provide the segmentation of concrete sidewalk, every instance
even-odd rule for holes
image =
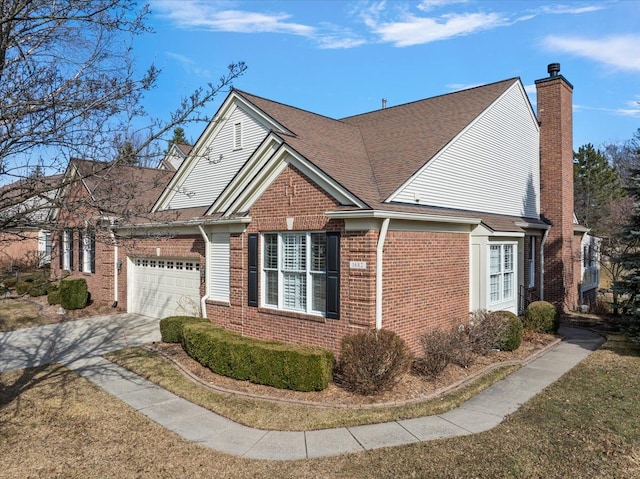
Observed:
[[[575,366],[603,343],[605,338],[590,331],[574,328],[564,328],[560,331],[566,339],[540,357],[456,408],[444,414],[378,424],[301,432],[273,431],[259,430],[241,425],[189,402],[100,357],[83,357],[67,363],[69,367],[156,422],[186,439],[221,452],[255,459],[288,460],[322,457],[476,433],[488,430],[500,424],[507,415],[514,412],[523,404]]]
[[[590,331],[574,328],[561,328],[565,340],[522,368],[451,411],[440,415],[369,425],[302,432],[266,431],[243,426],[191,403],[130,372],[100,357],[107,352],[160,340],[158,320],[133,314],[119,314],[21,330],[0,334],[0,372],[56,362],[61,362],[159,424],[189,440],[224,453],[256,459],[289,460],[321,457],[483,432],[496,426],[523,404],[570,370],[604,342],[604,338]]]

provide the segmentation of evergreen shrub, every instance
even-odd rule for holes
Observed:
[[[259,340],[245,337],[218,327],[208,322],[199,322],[185,323],[182,330],[183,347],[188,354],[202,364],[218,374],[259,384],[300,391],[324,390],[331,380],[334,364],[333,352],[317,347],[297,345]]]
[[[560,323],[560,315],[556,308],[551,304],[545,301],[537,301],[529,304],[525,310],[524,321],[524,330],[549,334],[553,334],[558,331]]]
[[[183,325],[200,322],[209,322],[205,318],[189,316],[172,316],[164,318],[160,322],[160,329],[162,341],[168,343],[182,343],[182,335]]]
[[[498,337],[495,344],[495,348],[505,351],[516,351],[520,346],[522,341],[523,331],[523,325],[521,319],[516,315],[509,311],[497,311],[491,313],[491,316],[500,324]]]
[[[83,309],[87,304],[89,297],[86,280],[82,278],[78,279],[66,279],[61,281],[59,290],[60,298],[60,303],[63,308],[67,310]]]
[[[412,356],[403,340],[394,332],[382,329],[378,330],[369,329],[362,332],[344,337],[341,344],[340,360],[336,372],[336,380],[346,389],[364,395],[371,395],[391,389],[409,368],[412,362]]]

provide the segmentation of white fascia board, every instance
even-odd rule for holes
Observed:
[[[365,219],[369,218],[384,219],[402,220],[445,223],[453,223],[471,225],[477,225],[481,223],[481,218],[444,216],[416,213],[393,212],[382,210],[361,210],[359,211],[340,211],[326,212],[325,215],[332,219]]]
[[[155,236],[162,235],[179,235],[192,234],[199,231],[199,227],[221,230],[232,232],[242,232],[251,221],[250,217],[235,218],[203,219],[169,222],[155,223],[136,225],[120,225],[113,227],[113,230],[122,233],[132,232],[131,237],[142,237],[151,235]]]
[[[209,209],[204,214],[209,215],[219,212],[224,213],[253,180],[258,173],[268,161],[277,151],[283,141],[280,137],[271,132],[264,140],[232,180],[222,192]]]
[[[284,169],[290,164],[295,167],[308,177],[316,184],[340,203],[346,205],[364,206],[358,199],[319,169],[313,165],[286,144],[284,142],[271,157],[225,212],[225,215],[248,211],[251,207],[273,182]]]
[[[389,203],[395,201],[398,195],[436,161],[469,130],[475,126],[475,124],[489,112],[495,104],[499,103],[503,98],[510,93],[513,88],[518,88],[524,97],[526,104],[536,128],[539,132],[539,124],[534,114],[525,91],[520,80],[513,83],[513,85],[508,88],[493,102],[489,105],[449,142],[391,194],[384,202]]]
[[[548,230],[550,227],[550,225],[544,224],[535,223],[523,222],[515,222],[515,225],[524,228],[529,229],[533,229]]]

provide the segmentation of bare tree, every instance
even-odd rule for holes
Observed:
[[[231,82],[245,71],[244,62],[232,63],[215,84],[211,83],[176,101],[176,108],[163,119],[148,118],[141,104],[143,94],[154,87],[160,71],[152,65],[143,74],[136,74],[131,41],[138,35],[151,33],[145,22],[149,12],[148,6],[138,7],[136,0],[0,0],[0,231],[35,225],[41,216],[36,213],[49,205],[62,183],[42,179],[42,174],[48,176],[63,172],[72,157],[107,161],[105,169],[119,158],[113,154],[114,138],[136,138],[126,156],[140,158],[144,165],[153,155],[160,155],[172,130],[177,126],[193,121],[209,121],[201,110],[220,92],[230,86]],[[40,175],[31,175],[36,168]]]

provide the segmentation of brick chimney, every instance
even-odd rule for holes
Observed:
[[[553,63],[548,66],[549,77],[535,81],[537,93],[537,113],[540,124],[540,195],[541,215],[552,224],[544,247],[544,299],[565,310],[573,309],[577,307],[579,271],[574,271],[574,246],[573,242],[574,230],[573,216],[574,212],[572,109],[572,97],[573,87],[560,73],[560,63]]]

